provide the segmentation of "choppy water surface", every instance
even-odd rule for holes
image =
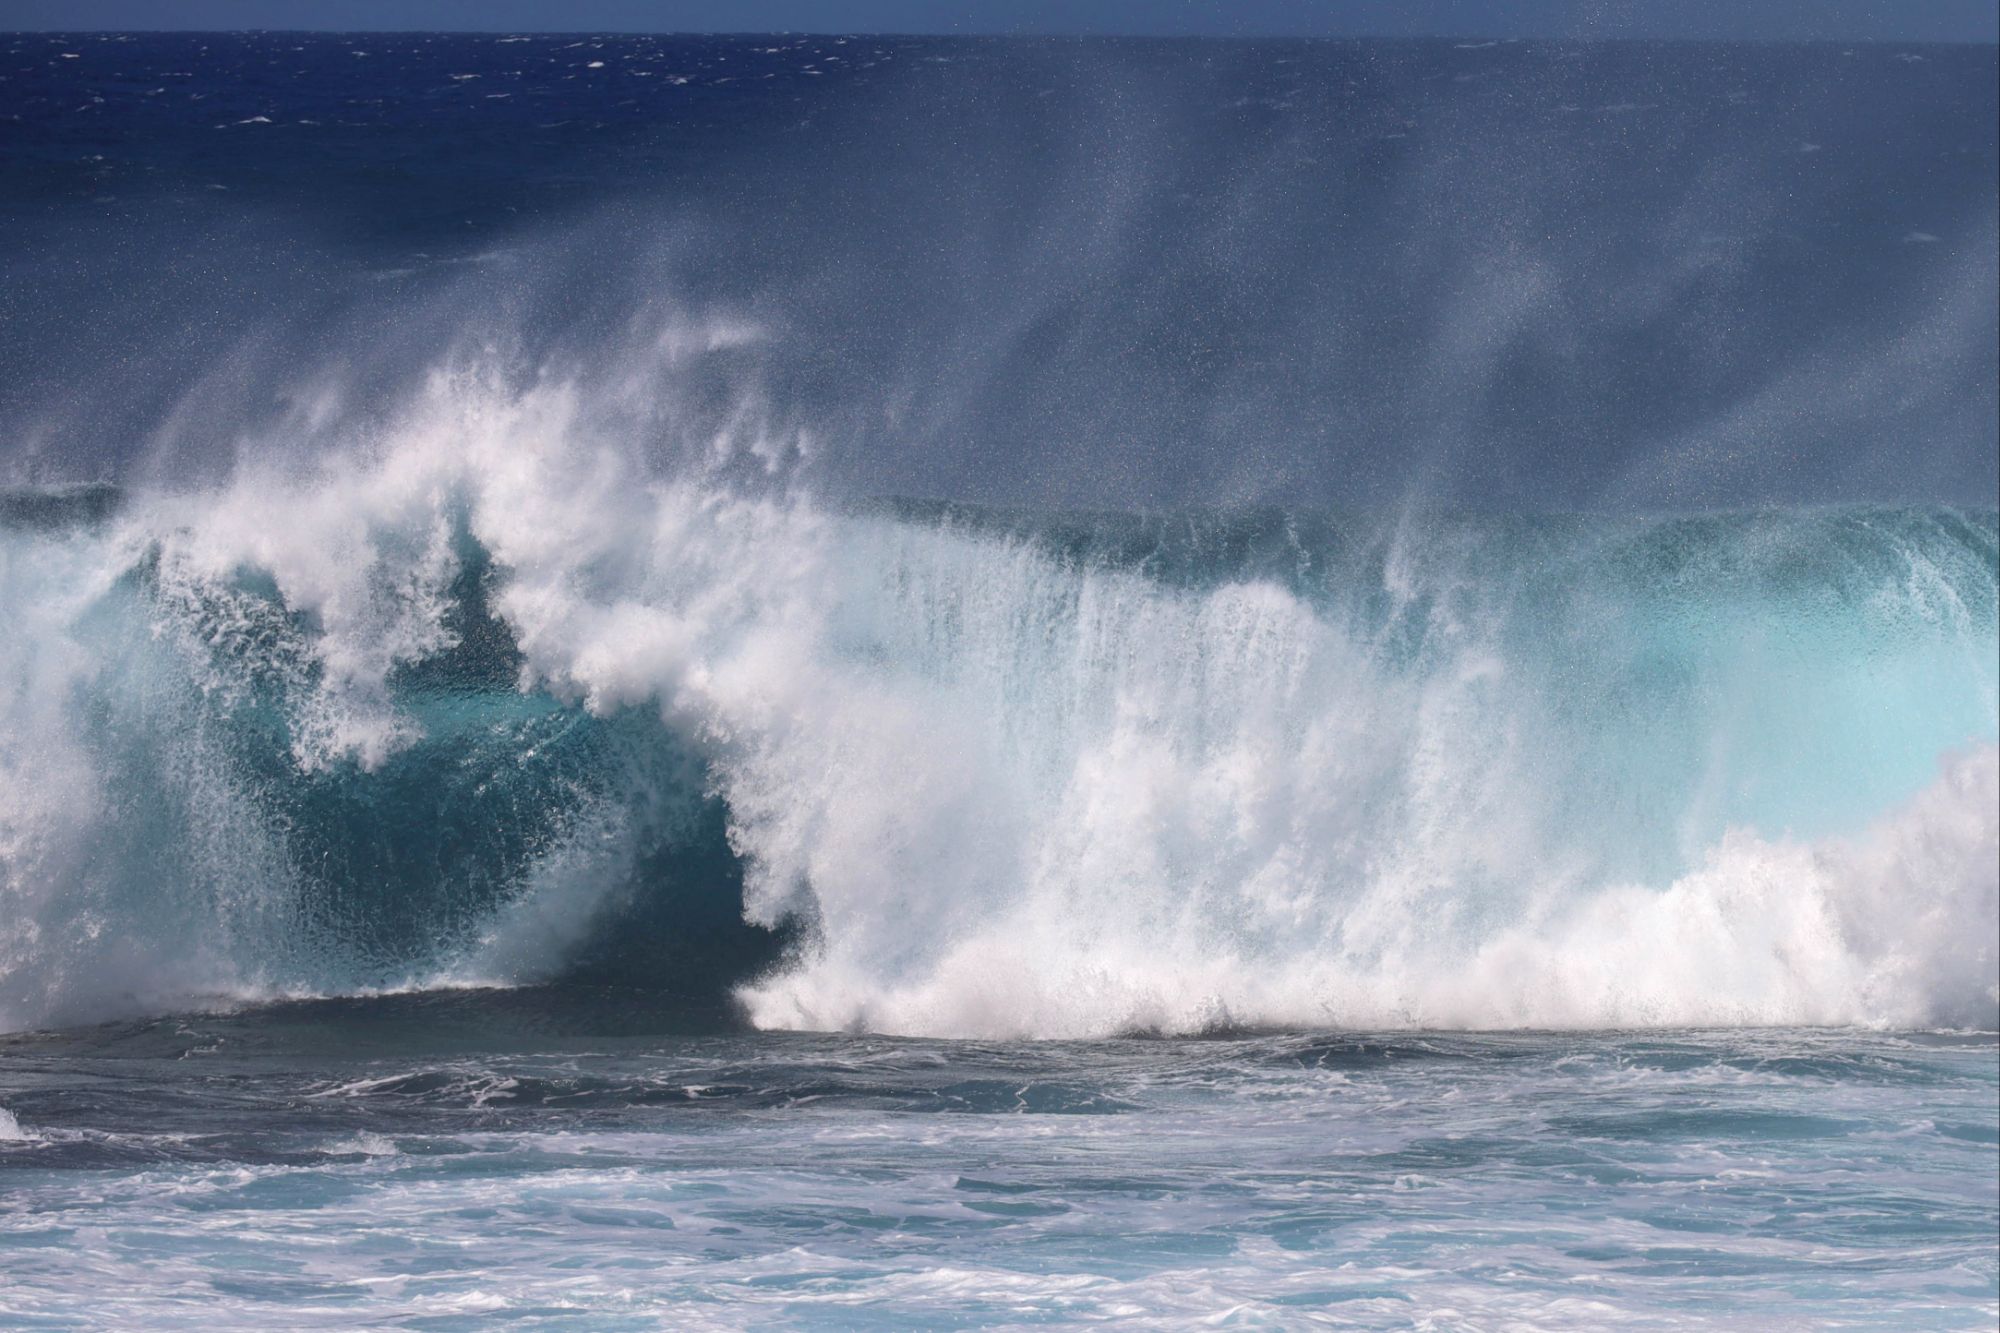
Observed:
[[[846,1326],[880,1328],[1080,1323],[1497,1327],[1991,1327],[1996,1314],[1996,1049],[1992,1037],[1772,1031],[1625,1036],[1304,1034],[1003,1044],[804,1034],[615,1035],[617,1027],[668,1027],[615,997],[468,996],[294,1005],[236,1017],[177,1019],[10,1040],[0,1052],[0,1317],[31,1326],[523,1326]]]

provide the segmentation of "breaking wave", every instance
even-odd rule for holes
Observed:
[[[1997,677],[1995,86],[1991,48],[1675,43],[1004,41],[868,38],[313,37],[274,33],[22,38],[0,111],[23,146],[0,161],[0,803],[0,1030],[264,997],[478,986],[568,987],[777,1026],[1016,1036],[1232,1026],[1996,1025]]]
[[[665,470],[590,429],[573,387],[440,373],[392,428],[366,446],[251,467],[206,490],[39,489],[6,495],[0,524],[0,1025],[11,1029],[242,997],[593,980],[739,1001],[756,1024],[943,1034],[1060,1035],[1232,1025],[1516,1027],[1803,1023],[1996,1026],[1998,518],[1944,507],[1803,509],[1659,518],[1211,510],[1142,515],[819,502],[791,484],[743,485],[744,457],[775,475],[789,450],[746,435],[702,467]]]

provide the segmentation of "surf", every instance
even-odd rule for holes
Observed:
[[[728,470],[668,471],[581,428],[548,385],[507,395],[441,376],[384,442],[200,491],[16,490],[4,506],[4,761],[4,1025],[13,1029],[238,999],[592,982],[734,1000],[757,1025],[947,1035],[1067,1036],[1240,1025],[1507,1028],[1797,1024],[1995,1026],[1996,515],[1937,506],[1811,508],[1664,517],[1216,509],[1147,514],[826,501],[807,488],[743,487]]]

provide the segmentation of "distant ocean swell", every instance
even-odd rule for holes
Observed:
[[[1075,1035],[1227,1025],[1517,1027],[1800,1024],[1996,1027],[2000,522],[1991,511],[1861,507],[1651,519],[1200,511],[1147,517],[818,503],[792,490],[648,468],[641,453],[578,437],[535,391],[496,399],[439,381],[422,411],[377,441],[292,469],[248,469],[205,491],[14,490],[0,514],[0,1028],[13,1029],[241,997],[593,979],[739,1001],[758,1025],[983,1035]]]

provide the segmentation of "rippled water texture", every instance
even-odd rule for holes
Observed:
[[[1996,1051],[1992,1038],[1797,1032],[1549,1036],[1299,1035],[1004,1045],[812,1035],[576,1036],[575,1026],[623,1012],[611,998],[588,1016],[571,1000],[466,996],[293,1006],[233,1019],[172,1020],[6,1043],[0,1070],[0,1316],[38,1327],[343,1327],[366,1321],[425,1328],[818,1326],[909,1328],[1081,1322],[1463,1328],[1742,1327],[1990,1328],[1996,1315]]]

